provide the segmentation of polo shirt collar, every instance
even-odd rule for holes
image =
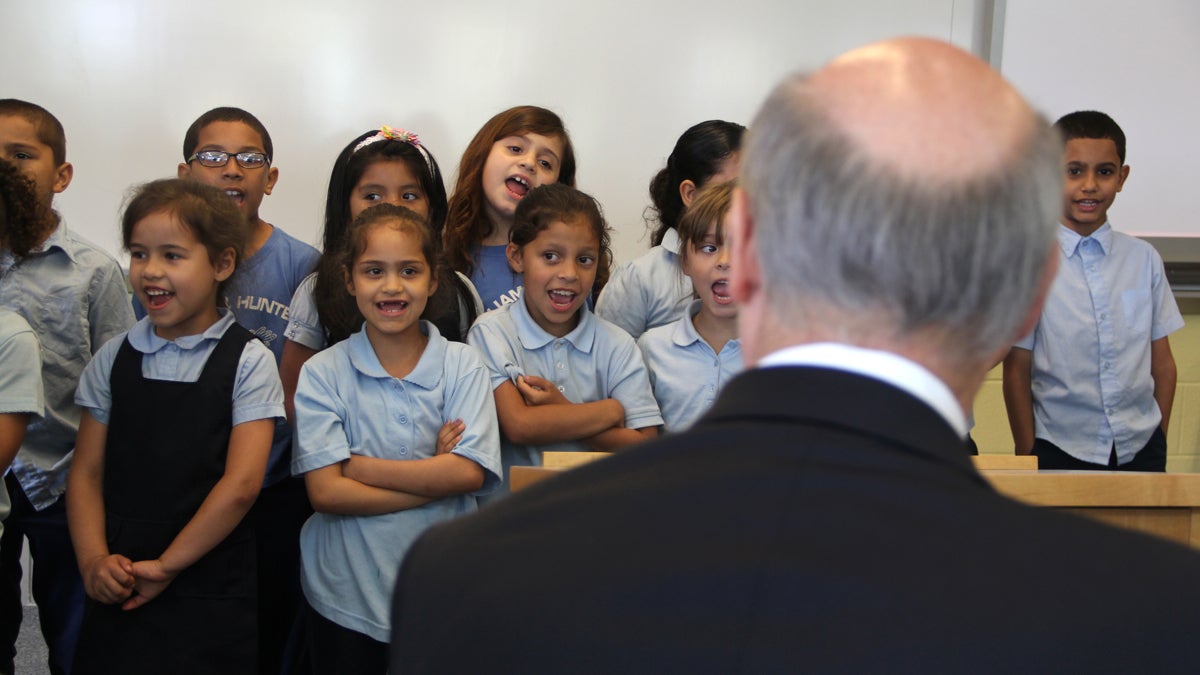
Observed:
[[[559,339],[543,330],[532,318],[527,308],[525,292],[512,311],[519,339],[524,348],[533,351]],[[590,353],[595,342],[595,319],[585,302],[579,310],[579,322],[575,329],[562,338],[584,353]]]
[[[147,318],[138,321],[128,333],[129,342],[136,350],[144,354],[151,354],[159,351],[170,345],[185,350],[191,350],[208,340],[220,340],[234,321],[232,313],[227,309],[219,308],[220,319],[200,334],[184,336],[174,340],[168,340],[159,336],[155,333],[153,323]]]
[[[447,347],[446,341],[441,339],[437,328],[430,322],[423,320],[419,323],[421,331],[429,338],[425,348],[417,364],[412,371],[400,380],[410,383],[427,390],[432,390],[440,384],[443,373],[443,363],[446,357]],[[378,379],[396,379],[383,368],[366,334],[365,325],[349,337],[349,358],[354,368],[365,376]]]
[[[694,326],[693,317],[700,311],[700,305],[702,301],[697,299],[692,301],[683,315],[682,319],[678,322],[672,333],[672,342],[678,346],[685,347],[689,346],[703,339]]]
[[[660,245],[666,250],[676,255],[680,252],[682,242],[676,228],[668,228],[664,235]]]

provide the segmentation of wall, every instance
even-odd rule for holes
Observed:
[[[1096,109],[1109,113],[1124,128],[1128,141],[1127,162],[1133,170],[1110,214],[1118,228],[1131,234],[1194,237],[1200,234],[1192,206],[1193,180],[1182,168],[1200,153],[1200,135],[1195,132],[1197,93],[1200,89],[1200,4],[1190,0],[1157,0],[1139,3],[1122,0],[1008,0],[1002,4],[1003,43],[999,69],[1051,120],[1078,109]],[[1167,257],[1178,258],[1172,250]]]
[[[849,48],[898,34],[928,34],[976,50],[991,3],[980,0],[857,0],[851,4],[815,0],[696,0],[686,3],[663,0],[588,2],[462,0],[453,2],[400,3],[371,0],[311,3],[282,0],[208,0],[199,4],[149,0],[61,0],[46,2],[0,1],[0,95],[37,101],[60,117],[68,134],[68,158],[76,165],[75,183],[55,202],[72,227],[116,254],[119,250],[116,223],[121,197],[131,184],[176,173],[184,130],[199,113],[219,105],[243,106],[261,118],[274,136],[280,183],[263,205],[264,218],[315,244],[333,157],[355,135],[385,123],[418,131],[450,181],[469,138],[494,112],[527,102],[552,108],[566,120],[579,156],[579,186],[600,199],[616,232],[614,247],[619,260],[632,258],[649,246],[642,214],[648,202],[647,185],[684,129],[707,118],[747,122],[773,84],[789,71],[813,68]]]

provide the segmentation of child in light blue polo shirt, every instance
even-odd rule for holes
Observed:
[[[650,210],[658,223],[651,237],[653,247],[643,255],[616,268],[596,303],[596,314],[622,328],[636,339],[649,329],[668,324],[684,316],[692,300],[691,283],[680,267],[681,241],[677,227],[683,213],[703,186],[733,179],[738,172],[740,143],[745,129],[741,124],[719,120],[709,120],[690,127],[679,137],[664,167],[651,180],[649,191],[653,204]]]
[[[594,198],[558,183],[532,189],[516,208],[508,252],[511,266],[522,274],[524,290],[521,300],[480,316],[468,335],[468,342],[480,350],[489,369],[502,436],[502,456],[506,473],[512,465],[540,465],[542,451],[618,450],[655,435],[662,421],[641,356],[632,338],[621,329],[593,315],[585,304],[599,266],[608,261],[608,232]]]
[[[1004,363],[1004,391],[1017,454],[1036,454],[1041,469],[1104,469],[1164,471],[1166,463],[1166,432],[1174,396],[1176,369],[1167,336],[1185,325],[1166,279],[1161,258],[1148,243],[1113,230],[1106,214],[1130,172],[1125,162],[1125,135],[1109,116],[1092,110],[1066,114],[1055,126],[1063,132],[1065,144],[1064,212],[1057,239],[1060,257],[1058,271],[1035,330],[1014,346]]]
[[[724,220],[729,210],[733,183],[725,182],[704,188],[684,214],[677,229],[681,240],[680,266],[691,281],[696,297],[684,317],[672,323],[648,330],[637,341],[646,363],[655,397],[662,412],[665,431],[670,432],[686,429],[709,408],[722,387],[744,367],[737,335],[736,306],[728,291],[729,271],[728,252],[724,245]]]
[[[501,480],[496,416],[486,369],[474,348],[444,339],[433,323],[419,320],[437,284],[438,242],[422,216],[402,207],[385,203],[363,211],[346,233],[342,255],[345,277],[365,324],[361,330],[310,358],[301,370],[295,398],[297,444],[292,465],[294,474],[303,474],[315,512],[301,531],[301,582],[308,605],[310,644],[314,672],[381,673],[387,669],[387,643],[390,638],[390,601],[397,571],[408,548],[429,526],[476,509],[476,496],[494,488]],[[461,420],[460,432],[448,441],[442,436],[446,421]]]

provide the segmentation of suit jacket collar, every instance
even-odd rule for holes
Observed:
[[[983,482],[972,463],[962,440],[939,414],[925,403],[900,389],[876,379],[832,369],[814,367],[785,366],[748,370],[735,377],[722,391],[714,405],[699,423],[738,421],[800,423],[837,428],[903,448],[906,453],[949,464]]]

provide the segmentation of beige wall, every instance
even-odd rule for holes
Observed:
[[[1182,301],[1186,326],[1169,337],[1178,370],[1178,382],[1170,424],[1168,428],[1168,471],[1200,473],[1200,309]],[[1013,453],[1013,446],[1006,415],[1001,387],[1001,370],[999,366],[990,373],[975,404],[976,426],[972,434],[983,454]]]

